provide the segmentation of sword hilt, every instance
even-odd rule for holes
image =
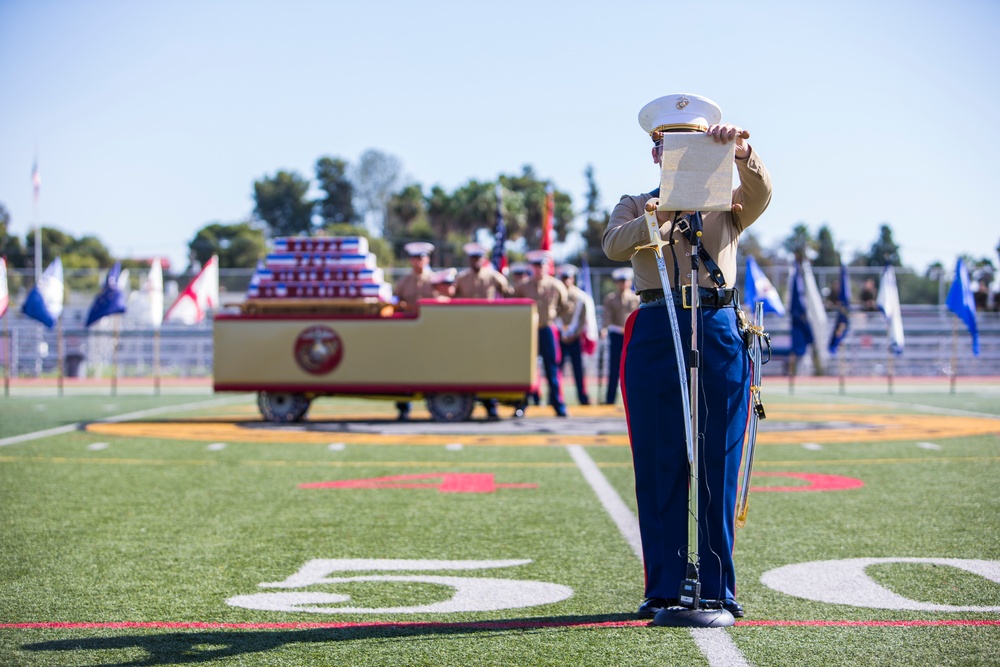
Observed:
[[[663,257],[662,247],[670,244],[662,240],[659,229],[659,223],[656,217],[656,211],[659,205],[659,198],[654,198],[647,201],[645,205],[645,219],[647,231],[650,239],[650,244],[641,245],[635,246],[635,252],[645,249],[651,249],[659,257]]]

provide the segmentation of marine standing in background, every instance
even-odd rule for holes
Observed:
[[[432,273],[431,281],[433,292],[433,299],[438,302],[450,302],[455,296],[455,284],[457,272],[455,268],[448,268]]]
[[[632,290],[632,269],[623,267],[612,271],[612,278],[615,283],[615,289],[606,295],[603,301],[603,313],[604,327],[609,346],[609,376],[605,400],[605,404],[612,405],[616,403],[619,383],[619,376],[624,337],[624,329],[627,318],[640,306],[639,296]]]
[[[694,437],[700,444],[698,549],[703,607],[722,606],[738,618],[745,614],[737,600],[733,555],[737,485],[747,420],[750,378],[749,357],[737,326],[737,248],[739,235],[763,213],[771,198],[771,180],[757,153],[744,141],[740,127],[721,123],[722,112],[714,102],[696,95],[684,94],[658,98],[639,111],[640,124],[653,140],[652,161],[660,165],[664,132],[701,132],[720,144],[735,141],[735,162],[740,184],[733,193],[731,211],[703,212],[702,266],[721,269],[721,286],[704,267],[699,273],[698,345],[700,353],[698,433]],[[684,272],[689,276],[691,245],[685,233],[691,222],[690,212],[656,211],[662,239],[670,244],[662,249],[673,294],[664,294],[654,252],[636,249],[651,243],[645,220],[645,203],[660,194],[658,189],[648,193],[620,198],[603,236],[603,251],[614,261],[631,261],[641,306],[626,322],[622,382],[634,464],[636,493],[645,573],[645,600],[639,608],[640,617],[652,617],[662,608],[675,605],[687,570],[688,466],[684,411],[678,395],[681,387],[678,365],[665,298],[675,302],[685,360],[690,357],[691,323],[690,294],[683,296]]]
[[[551,251],[535,250],[528,253],[528,260],[531,264],[534,272],[533,278],[517,285],[515,292],[516,297],[533,299],[537,303],[538,317],[538,352],[542,359],[549,390],[549,402],[558,417],[566,417],[567,413],[562,394],[559,369],[560,351],[555,323],[560,314],[567,309],[568,297],[565,286],[549,274],[546,266],[552,262]]]
[[[488,260],[486,250],[480,243],[468,243],[463,246],[463,250],[469,261],[469,267],[459,273],[455,283],[454,297],[458,298],[495,300],[513,295],[513,289],[503,274],[493,268]],[[487,413],[487,420],[494,421],[499,419],[497,399],[481,399]]]
[[[515,262],[509,266],[509,272],[511,277],[510,282],[512,289],[516,289],[519,284],[529,281],[533,275],[533,271],[530,264],[523,262]]]
[[[412,311],[416,309],[418,300],[424,298],[431,298],[433,294],[433,288],[431,282],[430,256],[435,248],[432,243],[422,242],[410,242],[403,247],[409,257],[411,272],[398,280],[394,286],[394,293],[397,298],[399,309],[405,311]]]
[[[590,401],[586,386],[583,364],[582,336],[587,325],[589,300],[585,292],[576,285],[577,267],[566,264],[557,267],[556,274],[567,289],[568,307],[556,320],[560,335],[561,373],[568,359],[573,370],[578,400],[581,405],[589,405]]]
[[[514,291],[504,275],[492,267],[486,257],[486,249],[478,243],[469,243],[463,246],[463,250],[468,258],[470,266],[459,274],[455,284],[455,298],[495,299],[512,296]]]
[[[397,281],[394,286],[394,293],[397,299],[397,305],[400,310],[412,312],[416,310],[419,299],[426,298],[433,298],[434,292],[432,281],[432,273],[429,266],[429,259],[435,248],[432,243],[422,242],[412,242],[405,245],[404,249],[409,257],[411,268],[411,273],[404,276]],[[397,402],[398,417],[400,421],[408,420],[411,407],[410,402]]]

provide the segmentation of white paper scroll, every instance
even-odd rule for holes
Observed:
[[[664,133],[663,138],[663,152],[661,160],[660,210],[677,211],[731,211],[732,202],[735,142],[720,144],[704,133]]]

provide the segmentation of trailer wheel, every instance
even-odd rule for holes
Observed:
[[[302,394],[286,392],[277,392],[259,391],[258,396],[258,404],[261,414],[267,421],[276,422],[297,422],[303,419],[310,405],[310,400]]]
[[[437,393],[427,395],[425,400],[428,409],[435,421],[444,422],[459,422],[468,420],[472,413],[475,402],[473,394],[455,393]]]

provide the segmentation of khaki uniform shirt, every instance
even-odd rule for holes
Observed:
[[[629,288],[621,292],[615,290],[605,296],[603,303],[603,317],[605,329],[619,333],[623,333],[626,320],[631,313],[638,309],[640,302],[638,295]]]
[[[540,329],[555,323],[556,319],[567,307],[568,297],[565,285],[560,281],[550,275],[544,274],[540,280],[530,280],[520,284],[515,289],[514,295],[517,297],[533,299],[537,305],[539,319],[538,324]]]
[[[703,212],[703,247],[718,265],[729,288],[737,286],[736,254],[739,234],[757,220],[769,204],[772,190],[770,175],[752,147],[749,157],[735,160],[741,186],[734,190],[732,201],[743,206],[742,213],[727,212]],[[634,271],[635,291],[662,289],[654,251],[647,249],[636,252],[636,247],[651,243],[645,221],[645,203],[653,197],[652,192],[636,196],[624,195],[614,209],[603,237],[602,246],[607,256],[614,261],[631,261]],[[663,253],[671,286],[676,289],[673,253],[680,264],[681,285],[690,283],[690,264],[688,259],[690,245],[685,237],[677,230],[672,255],[670,246],[664,246]],[[712,288],[716,287],[702,261],[699,271],[699,286]],[[667,222],[660,227],[660,233],[664,241],[669,241],[671,223]]]
[[[432,273],[429,269],[420,274],[411,273],[399,279],[394,286],[394,292],[400,302],[405,303],[405,310],[412,310],[416,309],[418,300],[424,298],[432,298],[434,294],[431,278]]]
[[[559,316],[559,327],[561,334],[561,339],[567,343],[575,341],[581,334],[586,325],[588,304],[585,293],[579,286],[573,285],[567,288],[568,298],[567,308]]]
[[[458,276],[455,283],[455,298],[495,299],[512,295],[513,291],[506,278],[499,272],[488,266],[484,266],[477,271],[470,267],[461,272]]]

